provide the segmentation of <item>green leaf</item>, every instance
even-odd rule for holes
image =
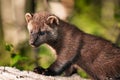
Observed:
[[[5,48],[5,50],[10,52],[14,50],[12,49],[14,49],[12,44],[10,44],[6,43]]]

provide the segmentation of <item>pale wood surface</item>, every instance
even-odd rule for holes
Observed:
[[[21,71],[15,68],[9,67],[5,67],[1,66],[0,69],[0,80],[86,80],[88,79],[83,79],[79,76],[76,74],[70,77],[66,77],[54,76],[56,77],[50,76],[46,76],[34,73],[35,72],[29,71]]]

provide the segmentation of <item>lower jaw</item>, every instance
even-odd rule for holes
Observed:
[[[37,46],[34,45],[30,45],[34,48]]]
[[[34,48],[36,48],[40,46],[41,44],[37,45],[30,45]]]

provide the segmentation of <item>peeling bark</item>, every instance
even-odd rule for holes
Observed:
[[[29,71],[21,71],[15,68],[9,67],[2,67],[1,65],[0,70],[0,80],[89,80],[87,79],[83,79],[79,76],[75,74],[73,76],[69,77],[65,77],[55,76],[56,77],[50,76],[46,76],[34,73],[35,72]]]

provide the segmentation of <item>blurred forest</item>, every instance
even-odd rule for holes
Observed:
[[[32,70],[34,67],[38,65],[43,67],[46,68],[55,60],[55,56],[49,47],[45,44],[36,49],[33,48],[28,44],[29,36],[26,26],[27,26],[24,16],[26,12],[34,13],[42,10],[44,11],[48,11],[55,14],[64,20],[75,25],[80,29],[87,33],[88,33],[105,38],[105,39],[109,40],[119,46],[120,44],[120,0],[0,0],[0,65],[3,66],[14,66],[22,70],[24,69],[28,70]],[[84,77],[86,77],[86,74],[82,73],[83,74],[79,73]]]

